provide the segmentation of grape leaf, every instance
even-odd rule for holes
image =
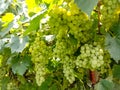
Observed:
[[[23,89],[30,90],[38,90],[36,85],[34,84],[36,83],[32,83],[28,82],[24,84],[20,84],[19,89],[20,90],[25,90]]]
[[[113,90],[114,85],[113,82],[111,82],[105,79],[101,79],[99,83],[95,85],[95,90]]]
[[[4,46],[11,48],[11,51],[12,53],[17,52],[22,52],[26,46],[26,45],[28,42],[28,37],[27,36],[22,38],[21,38],[17,36],[11,35],[11,39],[9,43]]]
[[[89,17],[91,14],[91,13],[96,5],[97,5],[98,1],[99,0],[75,0],[75,2],[81,10],[87,14]]]
[[[48,89],[51,90],[57,90],[58,88],[56,84],[52,84],[52,86]]]
[[[116,37],[120,39],[120,21],[116,22],[115,22],[110,29],[110,30]]]
[[[10,22],[7,27],[5,27],[1,30],[0,35],[0,37],[4,37],[10,30],[14,25],[14,23],[12,22]]]
[[[3,79],[2,77],[1,83],[0,81],[1,85],[0,89],[3,90],[7,90],[7,84],[9,83],[9,79],[11,78],[8,77],[4,77]]]
[[[0,14],[5,13],[3,12],[7,9],[10,4],[11,4],[12,0],[0,0]]]
[[[120,90],[120,84],[116,83],[114,83],[114,89],[112,90]]]
[[[19,75],[23,75],[27,69],[27,68],[24,64],[23,62],[18,62],[20,63],[14,63],[12,67],[12,70],[14,74],[18,73]]]
[[[31,18],[30,24],[27,29],[24,33],[24,35],[26,35],[32,31],[38,30],[40,25],[40,21],[44,16],[46,14],[46,10],[42,12],[36,14],[32,17]]]
[[[120,69],[120,65],[115,65],[113,68],[113,77],[119,79],[120,79],[120,71],[119,73]]]
[[[120,39],[119,39],[116,37],[111,37],[110,34],[107,33],[106,36],[106,41],[105,39],[106,43],[105,41],[106,47],[108,50],[112,58],[117,62],[120,60]]]
[[[39,89],[40,90],[49,90],[49,86],[52,82],[52,77],[50,77],[46,78],[46,79],[42,84]]]
[[[5,41],[1,40],[0,41],[0,51],[2,49],[5,43]]]
[[[42,8],[38,6],[40,5],[36,3],[37,1],[35,0],[25,0],[28,10],[28,13],[32,12],[36,13],[42,10]],[[38,1],[38,2],[39,2],[40,1]]]
[[[13,57],[10,57],[7,62],[7,64],[11,65],[12,70],[14,74],[16,74],[23,75],[25,72],[30,66],[32,62],[31,63],[30,57],[26,55],[24,57],[16,56],[18,55],[14,56],[13,54]]]

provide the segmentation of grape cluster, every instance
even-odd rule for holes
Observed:
[[[100,13],[101,11],[101,21],[104,27],[108,30],[111,26],[114,21],[118,20],[119,16],[117,12],[120,7],[120,3],[119,0],[101,0],[102,2],[101,9]]]
[[[36,77],[35,77],[37,85],[40,86],[45,80],[46,70],[45,65],[43,65],[36,63],[35,68],[36,73]]]
[[[75,80],[74,70],[75,66],[74,61],[76,59],[73,59],[74,55],[74,54],[80,45],[81,43],[85,43],[89,41],[92,37],[91,31],[92,21],[91,22],[87,15],[80,10],[75,3],[67,3],[66,5],[60,6],[55,5],[53,9],[48,14],[50,18],[49,19],[47,23],[49,26],[49,30],[50,34],[52,34],[56,36],[56,40],[55,47],[53,49],[53,57],[61,58],[60,59],[63,65],[63,71],[64,75],[69,82],[69,83],[73,83]]]
[[[87,68],[93,70],[93,69],[97,69],[103,65],[104,63],[104,52],[102,48],[101,49],[100,45],[85,44],[84,46],[81,46],[80,52],[81,54],[77,57],[76,64],[78,67]]]
[[[50,13],[49,14],[50,17],[48,22],[51,32],[51,33],[56,35],[57,40],[62,40],[60,39],[70,36],[68,35],[73,35],[75,38],[76,39],[80,42],[78,43],[84,43],[91,39],[91,31],[90,29],[92,25],[92,23],[89,19],[88,16],[79,9],[76,4],[72,3],[68,3],[70,4],[63,6],[65,7],[55,6],[54,7]]]
[[[108,51],[104,51],[104,64],[98,69],[101,74],[107,73],[108,72],[109,74],[109,69],[111,72],[110,63],[111,63],[110,54],[109,55]]]
[[[74,65],[73,60],[70,60],[72,59],[67,56],[64,57],[63,66],[63,71],[64,75],[71,85],[75,80],[74,69]]]
[[[41,82],[44,82],[45,78],[44,78],[47,72],[46,68],[46,64],[48,63],[50,56],[53,56],[51,55],[52,53],[51,48],[48,46],[46,44],[43,40],[41,40],[40,36],[37,36],[34,42],[31,46],[29,51],[31,52],[32,60],[35,66],[36,78],[35,76],[36,80],[36,82],[39,86],[43,83]]]

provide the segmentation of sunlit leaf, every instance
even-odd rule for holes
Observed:
[[[14,14],[12,13],[7,13],[3,16],[2,17],[2,22],[8,23],[12,21],[13,21],[14,17]]]
[[[36,0],[25,0],[28,8],[28,13],[33,12],[35,12],[36,13],[41,11],[43,9],[38,5],[36,4]]]
[[[14,24],[15,23],[11,22],[8,24],[9,25],[3,28],[2,29],[0,33],[0,37],[4,37],[10,30],[12,27],[13,29]]]
[[[4,13],[5,11],[11,3],[13,1],[11,0],[0,0],[0,14]]]
[[[54,0],[44,0],[42,1],[48,4],[52,3]]]
[[[40,20],[43,18],[46,13],[46,11],[42,11],[44,12],[41,12],[35,15],[31,18],[32,20],[31,19],[30,24],[27,29],[24,33],[24,35],[26,35],[31,32],[39,29],[40,24]]]
[[[6,47],[9,47],[10,48],[12,53],[17,52],[22,52],[26,46],[26,45],[28,42],[28,37],[27,36],[22,38],[21,38],[17,36],[13,36],[12,34],[10,42],[7,44],[6,43]]]

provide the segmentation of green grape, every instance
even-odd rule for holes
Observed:
[[[104,53],[101,47],[99,47],[101,46],[94,43],[92,46],[92,44],[88,45],[90,44],[84,44],[86,45],[82,46],[80,51],[81,53],[77,58],[76,62],[76,66],[86,68],[88,68],[92,70],[93,69],[98,69],[103,66],[104,62]]]

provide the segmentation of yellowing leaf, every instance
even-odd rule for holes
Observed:
[[[115,14],[120,14],[120,8],[117,8],[115,12],[117,13]]]
[[[7,13],[3,16],[2,17],[2,22],[8,23],[12,21],[13,21],[14,17],[14,14],[12,13]]]
[[[2,65],[3,56],[1,55],[0,55],[0,68]]]
[[[33,12],[37,13],[38,12],[42,10],[42,8],[38,6],[35,2],[35,0],[26,0],[26,2],[28,9],[28,13]]]

